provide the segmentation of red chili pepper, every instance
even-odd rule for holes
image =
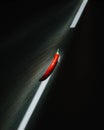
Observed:
[[[59,49],[58,49],[54,56],[54,57],[51,63],[47,69],[44,74],[40,79],[39,81],[42,81],[46,79],[53,71],[58,61],[60,54],[59,53]]]

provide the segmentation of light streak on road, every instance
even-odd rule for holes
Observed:
[[[83,13],[85,7],[88,1],[89,0],[83,0],[83,1],[74,19],[71,25],[70,24],[70,28],[75,28],[80,18],[82,13]]]
[[[41,98],[42,94],[46,87],[49,80],[51,76],[51,75],[44,81],[42,81],[36,93],[31,102],[31,103],[28,108],[21,122],[20,123],[19,128],[18,126],[17,130],[25,130],[26,127],[28,123],[30,118],[31,118],[31,116],[35,109],[38,103],[40,98]]]
[[[40,79],[39,81],[43,81],[44,80],[52,73],[56,66],[59,58],[60,56],[59,49],[57,49],[57,51],[54,55],[54,57],[51,62],[47,69],[43,75]]]

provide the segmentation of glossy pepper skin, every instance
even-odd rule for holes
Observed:
[[[48,77],[49,77],[49,76],[53,71],[57,64],[60,54],[59,53],[59,49],[58,49],[54,56],[54,58],[53,58],[51,63],[47,69],[44,74],[40,79],[39,81],[43,81],[44,80]]]

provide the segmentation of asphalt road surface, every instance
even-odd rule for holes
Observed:
[[[26,130],[54,129],[58,129],[61,126],[64,130],[67,125],[69,129],[70,128],[76,126],[78,122],[81,127],[83,123],[91,124],[90,123],[99,121],[101,113],[97,111],[99,111],[100,104],[99,102],[100,98],[99,93],[99,84],[100,80],[97,76],[96,70],[99,73],[98,67],[99,69],[100,60],[96,62],[96,45],[98,45],[100,36],[98,34],[99,30],[98,23],[100,23],[98,19],[101,19],[102,9],[102,3],[98,3],[90,1],[86,7],[76,27],[76,28],[71,29],[70,26],[80,5],[83,0],[68,0],[70,1],[50,2],[42,2],[41,5],[39,1],[34,5],[30,5],[27,3],[22,6],[18,5],[18,3],[4,3],[0,5],[2,13],[1,14],[1,22],[0,26],[1,30],[0,39],[0,130],[17,130],[19,124],[40,84],[39,80],[42,75],[48,66],[55,53],[58,48],[60,49],[61,57],[60,63],[59,63],[57,68],[53,74],[42,97],[27,126]],[[97,70],[95,69],[97,64]],[[85,124],[84,128],[87,126]]]

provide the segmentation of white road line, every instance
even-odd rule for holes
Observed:
[[[32,114],[35,109],[42,94],[45,89],[48,82],[51,76],[50,76],[44,81],[42,81],[34,97],[33,96],[33,100],[32,100],[30,105],[27,110],[19,126],[17,129],[18,130],[25,130],[26,126],[27,125]]]
[[[70,24],[70,28],[75,28],[77,24],[79,19],[80,19],[82,13],[88,1],[89,0],[83,0],[83,1],[74,19],[71,25]]]

